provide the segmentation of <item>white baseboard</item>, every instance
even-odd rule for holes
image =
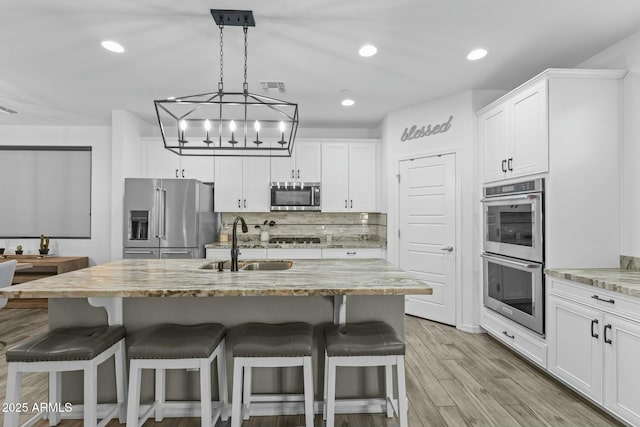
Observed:
[[[459,330],[460,330],[464,332],[477,334],[480,333],[486,333],[486,332],[481,326],[463,325],[465,324],[457,326],[455,327]]]

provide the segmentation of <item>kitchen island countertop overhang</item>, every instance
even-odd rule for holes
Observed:
[[[60,275],[33,281],[0,290],[0,297],[19,298],[48,298],[125,297],[213,297],[236,296],[308,296],[432,294],[431,287],[382,259],[318,260],[294,260],[292,269],[277,271],[245,271],[233,272],[202,268],[213,260],[199,259],[170,260],[162,259],[126,259],[112,262]]]

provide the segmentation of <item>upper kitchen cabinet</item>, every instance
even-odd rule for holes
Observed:
[[[182,178],[197,179],[204,182],[214,182],[214,161],[213,157],[180,156],[164,148],[162,140],[158,138],[143,139],[145,157],[143,168],[145,172],[144,176],[148,178]]]
[[[481,147],[483,171],[483,182],[489,182],[507,178],[529,175],[548,171],[548,112],[547,77],[536,80],[522,86],[506,96],[499,102],[493,104],[491,108],[482,112],[479,117]]]
[[[291,157],[275,157],[271,159],[271,181],[288,182],[320,182],[321,178],[321,165],[322,145],[318,142],[304,142],[298,141],[294,144],[294,148]]]
[[[254,212],[268,212],[270,208],[270,159],[255,157],[217,157],[215,161],[215,190],[214,194],[215,202],[214,207],[217,212],[237,212],[241,211]]]
[[[322,143],[322,202],[322,212],[375,212],[377,208],[377,158],[378,144],[374,142],[364,142],[334,143]]]

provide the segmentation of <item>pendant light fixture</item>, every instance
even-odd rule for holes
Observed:
[[[252,11],[224,10],[210,9],[211,14],[220,30],[220,78],[217,91],[203,94],[177,97],[154,101],[161,134],[165,148],[181,156],[235,156],[258,157],[290,157],[293,147],[298,126],[298,108],[297,104],[260,95],[249,92],[247,80],[247,40],[248,28],[256,26]],[[223,73],[223,32],[226,26],[241,27],[244,34],[244,78],[242,91],[228,92],[224,90]]]

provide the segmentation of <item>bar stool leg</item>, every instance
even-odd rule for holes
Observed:
[[[126,422],[127,383],[126,357],[124,341],[122,339],[118,344],[117,350],[114,356],[115,364],[116,385],[117,397],[117,403],[119,408],[118,413],[119,423],[121,424]]]
[[[140,380],[141,369],[140,369],[138,360],[131,360],[130,364],[129,381],[129,390],[127,410],[127,427],[138,427],[140,392],[141,387]]]
[[[11,404],[17,405],[19,403],[21,391],[21,382],[23,373],[18,370],[17,366],[13,363],[8,363],[7,387],[6,402],[10,407],[11,410]],[[4,413],[4,427],[17,427],[19,420],[19,412],[15,410]]]
[[[49,402],[57,406],[61,401],[61,372],[57,372],[51,371],[49,374]],[[57,411],[52,411],[48,413],[49,423],[50,426],[56,426],[60,421],[60,413]]]
[[[386,397],[386,401],[387,417],[392,418],[394,414],[392,403],[394,394],[393,393],[393,378],[392,365],[385,365],[385,375]]]
[[[314,399],[313,380],[312,367],[312,362],[311,357],[304,357],[303,360],[304,389],[305,401],[305,413],[306,427],[314,427],[314,411],[313,407]]]
[[[245,366],[243,375],[244,380],[243,391],[243,403],[242,408],[243,420],[250,420],[251,391],[252,383],[252,366]]]
[[[92,361],[83,363],[84,367],[84,426],[89,427],[96,427],[97,423],[97,365]]]
[[[327,414],[326,427],[334,427],[335,419],[335,409],[336,375],[336,363],[330,358],[328,362],[328,378],[327,385],[328,389],[327,404]]]
[[[397,356],[396,364],[397,366],[398,388],[398,414],[400,425],[400,427],[408,427],[408,402],[406,393],[405,370],[404,360],[404,356]]]
[[[323,420],[325,420],[326,422],[327,416],[327,401],[328,379],[328,356],[325,351],[324,376],[324,385],[323,402],[322,407],[323,405]]]
[[[160,368],[155,368],[155,400],[157,401],[157,405],[155,411],[155,421],[159,422],[163,421],[164,417],[165,393],[165,370]]]
[[[219,353],[217,356],[217,365],[219,400],[222,406],[221,411],[221,421],[227,421],[229,417],[228,404],[228,385],[226,361],[226,355],[225,340],[223,339],[219,346]]]
[[[199,368],[200,372],[201,404],[201,427],[212,427],[212,412],[211,389],[211,381],[210,364],[208,359],[200,359],[200,364]]]
[[[231,427],[241,427],[242,422],[241,417],[242,394],[243,372],[244,371],[242,362],[236,357],[234,360],[233,389],[232,392],[233,393],[232,402]]]

